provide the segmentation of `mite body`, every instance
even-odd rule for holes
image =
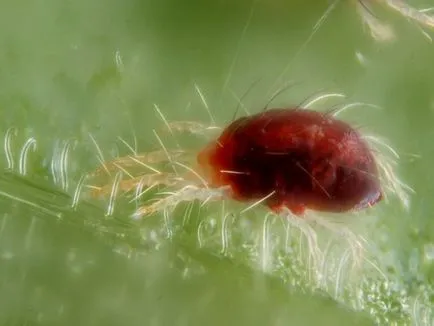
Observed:
[[[219,137],[198,154],[198,161],[211,187],[230,186],[230,195],[234,200],[247,201],[264,199],[267,206],[277,212],[286,207],[295,214],[300,215],[307,209],[330,212],[343,212],[351,210],[359,210],[373,205],[382,199],[382,195],[376,162],[370,149],[356,130],[346,123],[335,118],[330,114],[296,108],[294,109],[273,109],[254,115],[238,119],[228,126]]]
[[[263,203],[274,212],[280,214],[288,210],[296,215],[302,215],[306,210],[336,213],[361,210],[374,205],[385,197],[384,189],[391,190],[406,204],[407,199],[403,184],[395,175],[391,165],[378,150],[372,151],[370,145],[380,145],[396,153],[384,143],[373,137],[364,137],[349,124],[336,118],[334,114],[295,107],[296,108],[271,109],[235,120],[223,129],[216,126],[208,126],[194,122],[165,122],[171,134],[181,131],[187,131],[203,137],[207,135],[212,137],[210,142],[199,150],[169,149],[164,146],[162,138],[154,131],[163,149],[121,157],[105,163],[87,176],[95,182],[88,186],[92,191],[93,196],[115,196],[125,193],[133,194],[139,206],[133,216],[137,218],[176,207],[179,203],[197,200],[204,202],[216,201],[228,199],[244,202],[250,205],[246,209]],[[140,199],[148,189],[168,189],[156,194],[151,203],[143,203]],[[114,183],[104,181],[108,175]]]

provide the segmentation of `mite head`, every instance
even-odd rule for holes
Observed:
[[[220,162],[226,157],[219,155],[219,151],[221,146],[218,141],[212,141],[204,148],[200,151],[197,157],[197,161],[201,170],[202,174],[209,184],[210,187],[218,187],[227,185],[227,181],[225,178],[226,173],[222,173],[223,166],[225,166],[224,162]],[[224,149],[229,149],[226,145]]]
[[[217,187],[229,185],[230,171],[233,166],[233,160],[236,153],[239,152],[239,147],[235,137],[235,132],[248,118],[244,117],[238,119],[230,124],[216,140],[212,141],[203,148],[199,153],[197,157],[197,161],[202,171],[202,173],[209,183],[210,187]]]

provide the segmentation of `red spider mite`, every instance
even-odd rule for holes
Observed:
[[[376,162],[370,148],[363,140],[358,132],[347,123],[335,118],[329,114],[300,108],[283,109],[277,108],[237,119],[225,128],[217,140],[213,141],[198,154],[198,163],[202,168],[211,187],[230,186],[230,197],[239,201],[263,200],[272,211],[278,212],[287,207],[293,214],[301,215],[308,209],[326,212],[343,212],[362,209],[374,205],[382,199],[382,195]]]

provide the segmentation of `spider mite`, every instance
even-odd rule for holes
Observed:
[[[330,113],[324,113],[295,107],[291,108],[271,109],[235,120],[222,130],[215,127],[207,127],[195,122],[164,122],[171,132],[186,130],[198,134],[220,131],[207,145],[195,152],[167,149],[156,132],[154,132],[163,149],[119,158],[105,164],[89,175],[94,177],[103,174],[121,173],[123,177],[115,178],[113,185],[93,186],[93,194],[115,196],[120,192],[134,192],[136,199],[150,188],[161,186],[169,188],[171,192],[166,192],[153,203],[139,207],[134,216],[138,217],[164,211],[184,201],[198,200],[203,201],[230,199],[255,205],[262,203],[276,213],[289,209],[294,215],[303,215],[306,210],[338,213],[359,210],[375,205],[384,197],[376,158],[368,145],[357,131],[348,124],[336,118]],[[142,173],[147,170],[151,173]]]
[[[249,201],[263,199],[267,206],[278,213],[282,208],[288,208],[293,214],[302,215],[306,209],[329,212],[343,212],[351,210],[359,210],[373,205],[380,201],[382,197],[377,165],[371,150],[355,129],[348,124],[335,118],[330,114],[305,109],[292,108],[288,109],[273,109],[236,120],[225,129],[217,140],[212,142],[198,154],[198,161],[211,187],[230,186],[230,197],[240,201]]]
[[[434,17],[428,13],[434,8],[422,9],[417,9],[411,6],[402,0],[350,0],[355,4],[357,11],[363,22],[369,30],[373,38],[379,41],[389,41],[394,39],[395,35],[392,28],[388,24],[381,22],[374,13],[372,4],[380,4],[398,13],[408,20],[417,24],[417,26],[426,37],[431,40],[431,37],[422,28],[434,28]]]

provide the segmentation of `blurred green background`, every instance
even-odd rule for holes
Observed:
[[[380,8],[378,13],[394,25],[398,38],[391,44],[377,44],[364,29],[350,1],[341,1],[313,36],[313,27],[330,5],[329,1],[283,0],[256,1],[96,0],[57,1],[53,0],[0,0],[0,132],[10,135],[1,154],[4,171],[0,176],[0,324],[5,325],[333,325],[409,324],[428,325],[433,321],[430,307],[434,302],[434,266],[433,173],[434,47],[414,25]],[[371,255],[384,268],[388,281],[368,274],[358,275],[358,282],[341,284],[342,295],[333,286],[317,289],[308,276],[310,265],[276,245],[271,246],[272,265],[266,274],[256,265],[265,212],[259,209],[248,224],[234,223],[228,229],[236,235],[225,246],[219,209],[198,212],[197,205],[188,222],[166,221],[161,215],[143,226],[129,220],[134,204],[116,206],[113,215],[106,217],[107,203],[94,200],[81,200],[72,208],[74,192],[82,175],[98,165],[97,152],[89,134],[97,141],[106,159],[129,153],[120,138],[131,144],[136,140],[139,152],[159,148],[152,131],[163,123],[153,108],[156,103],[169,120],[192,120],[212,123],[195,86],[200,88],[216,122],[223,126],[231,120],[241,97],[244,106],[251,112],[259,111],[274,93],[291,81],[300,82],[273,99],[272,106],[292,106],[321,90],[344,93],[350,101],[375,103],[384,109],[378,110],[362,107],[348,111],[344,117],[364,130],[386,138],[401,155],[398,166],[399,176],[415,190],[408,212],[393,199],[376,207],[372,218],[367,217],[365,229],[376,249]],[[201,219],[209,219],[205,230],[209,237],[197,239]],[[62,161],[62,150],[70,146],[69,156]],[[171,222],[174,226],[170,238],[166,231]],[[281,225],[270,223],[277,232]],[[325,101],[329,107],[337,103]]]

